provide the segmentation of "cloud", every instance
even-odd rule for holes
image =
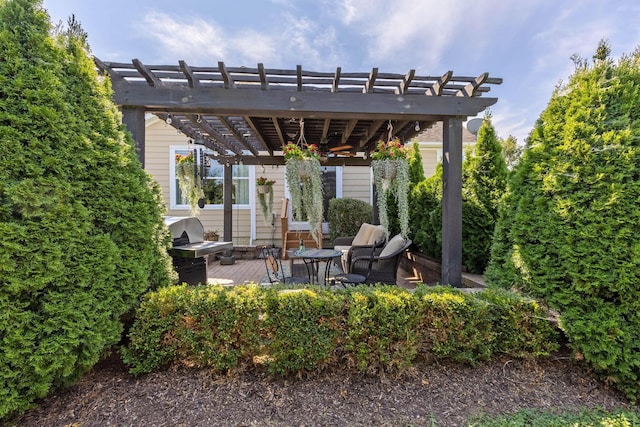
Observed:
[[[335,29],[329,25],[324,25],[309,18],[296,16],[285,12],[278,23],[279,31],[258,31],[252,28],[236,28],[232,31],[212,21],[189,17],[178,20],[166,13],[154,12],[144,17],[145,33],[155,41],[162,60],[174,61],[179,58],[191,63],[198,62],[212,63],[221,60],[233,66],[240,64],[252,66],[261,61],[268,67],[292,67],[294,63],[304,63],[305,68],[318,67],[325,69],[328,63],[335,63],[342,57],[336,49],[338,43]]]
[[[157,43],[162,57],[174,61],[178,58],[187,60],[187,62],[195,62],[206,59],[211,63],[211,58],[224,58],[228,55],[230,46],[226,41],[220,28],[213,23],[207,22],[199,18],[186,20],[178,23],[171,15],[159,12],[152,12],[145,16],[143,21],[146,34]]]

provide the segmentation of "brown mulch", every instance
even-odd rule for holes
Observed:
[[[48,397],[27,413],[10,421],[8,425],[25,426],[237,426],[396,426],[414,425],[461,426],[473,415],[512,413],[520,409],[532,408],[559,411],[599,408],[610,410],[615,408],[636,409],[625,398],[577,365],[565,352],[542,360],[532,361],[505,359],[480,364],[475,367],[444,363],[420,367],[398,377],[376,377],[350,373],[323,373],[304,379],[274,379],[257,373],[244,373],[227,377],[213,374],[209,371],[180,368],[138,377],[129,375],[116,354],[101,362],[75,385]]]

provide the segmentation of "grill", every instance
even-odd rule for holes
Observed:
[[[174,268],[178,274],[180,282],[195,285],[207,282],[207,268],[205,256],[234,249],[232,242],[213,242],[204,240],[204,228],[198,218],[194,217],[175,217],[165,217],[165,222],[173,237],[172,248],[168,251],[172,258]]]

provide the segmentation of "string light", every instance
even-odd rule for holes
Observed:
[[[171,114],[169,114],[166,119],[166,123],[169,124],[173,123],[172,122],[172,119]]]
[[[415,122],[415,126],[414,128],[416,132],[420,130],[420,126],[418,121]]]

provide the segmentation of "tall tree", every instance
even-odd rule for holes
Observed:
[[[566,85],[558,87],[531,134],[528,145],[509,183],[509,190],[501,208],[487,279],[493,286],[516,287],[544,299],[561,313],[563,327],[577,353],[634,400],[640,397],[640,346],[640,295],[638,287],[640,280],[640,245],[637,237],[640,233],[640,210],[638,206],[640,150],[640,51],[614,62],[604,56],[610,51],[605,41],[599,44],[592,66],[573,58],[577,68]]]
[[[170,283],[171,273],[166,247],[169,242],[162,219],[163,209],[159,190],[137,160],[131,136],[124,131],[118,111],[111,101],[108,79],[98,79],[79,26],[55,38],[50,35],[50,21],[39,0],[10,0],[0,2],[0,169],[0,299],[0,418],[24,409],[51,390],[71,383],[95,364],[105,349],[119,341],[123,328],[120,317],[134,307],[147,289]]]

